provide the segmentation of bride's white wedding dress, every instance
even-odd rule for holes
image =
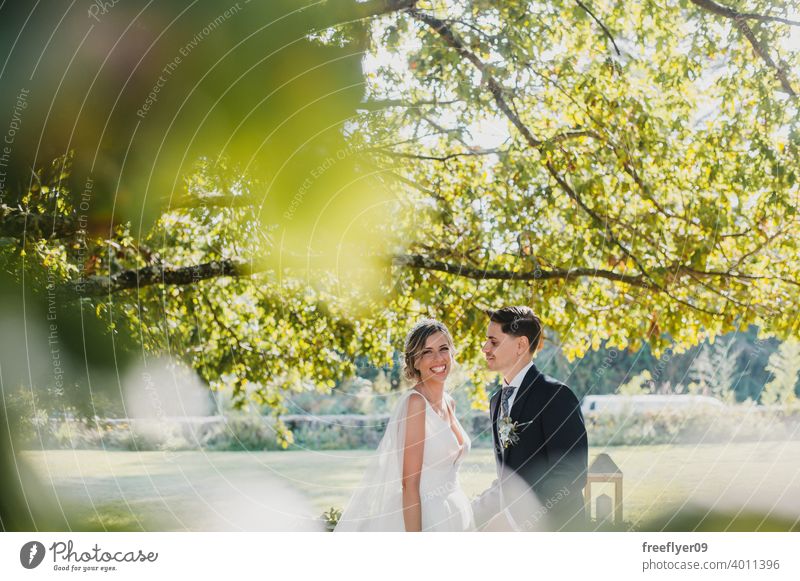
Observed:
[[[447,420],[439,416],[425,399],[425,435],[422,470],[420,480],[421,520],[422,531],[458,531],[475,530],[471,504],[461,488],[458,478],[458,470],[471,446],[471,441],[453,413],[463,444],[459,445],[458,439]],[[377,452],[341,517],[334,531],[405,531],[402,500],[402,472],[406,417],[409,397],[425,397],[415,390],[409,390],[401,396],[393,411]],[[445,393],[445,401],[452,412],[452,398]]]

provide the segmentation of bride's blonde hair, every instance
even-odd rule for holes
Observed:
[[[403,376],[408,380],[415,383],[421,379],[421,374],[414,366],[415,361],[419,358],[427,340],[431,335],[441,332],[446,338],[453,352],[455,351],[454,343],[451,334],[445,325],[441,322],[430,318],[426,318],[418,322],[411,330],[408,334],[405,340],[403,367]]]

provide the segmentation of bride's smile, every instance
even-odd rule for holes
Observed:
[[[442,333],[435,333],[427,339],[415,365],[420,374],[420,379],[422,383],[430,381],[437,383],[443,383],[449,374],[452,362],[452,347],[446,336]]]

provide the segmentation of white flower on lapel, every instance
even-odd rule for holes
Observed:
[[[519,442],[519,435],[532,421],[521,423],[514,421],[508,416],[499,420],[498,425],[498,434],[499,440],[503,448],[506,449]]]

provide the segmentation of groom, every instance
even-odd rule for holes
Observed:
[[[586,482],[588,448],[586,431],[578,399],[567,386],[540,372],[531,359],[542,347],[543,334],[541,321],[529,307],[514,306],[488,312],[489,322],[486,342],[482,348],[489,370],[499,372],[503,379],[502,388],[490,397],[490,410],[498,478],[491,487],[472,503],[477,524],[487,530],[582,530],[586,527],[582,489]]]

